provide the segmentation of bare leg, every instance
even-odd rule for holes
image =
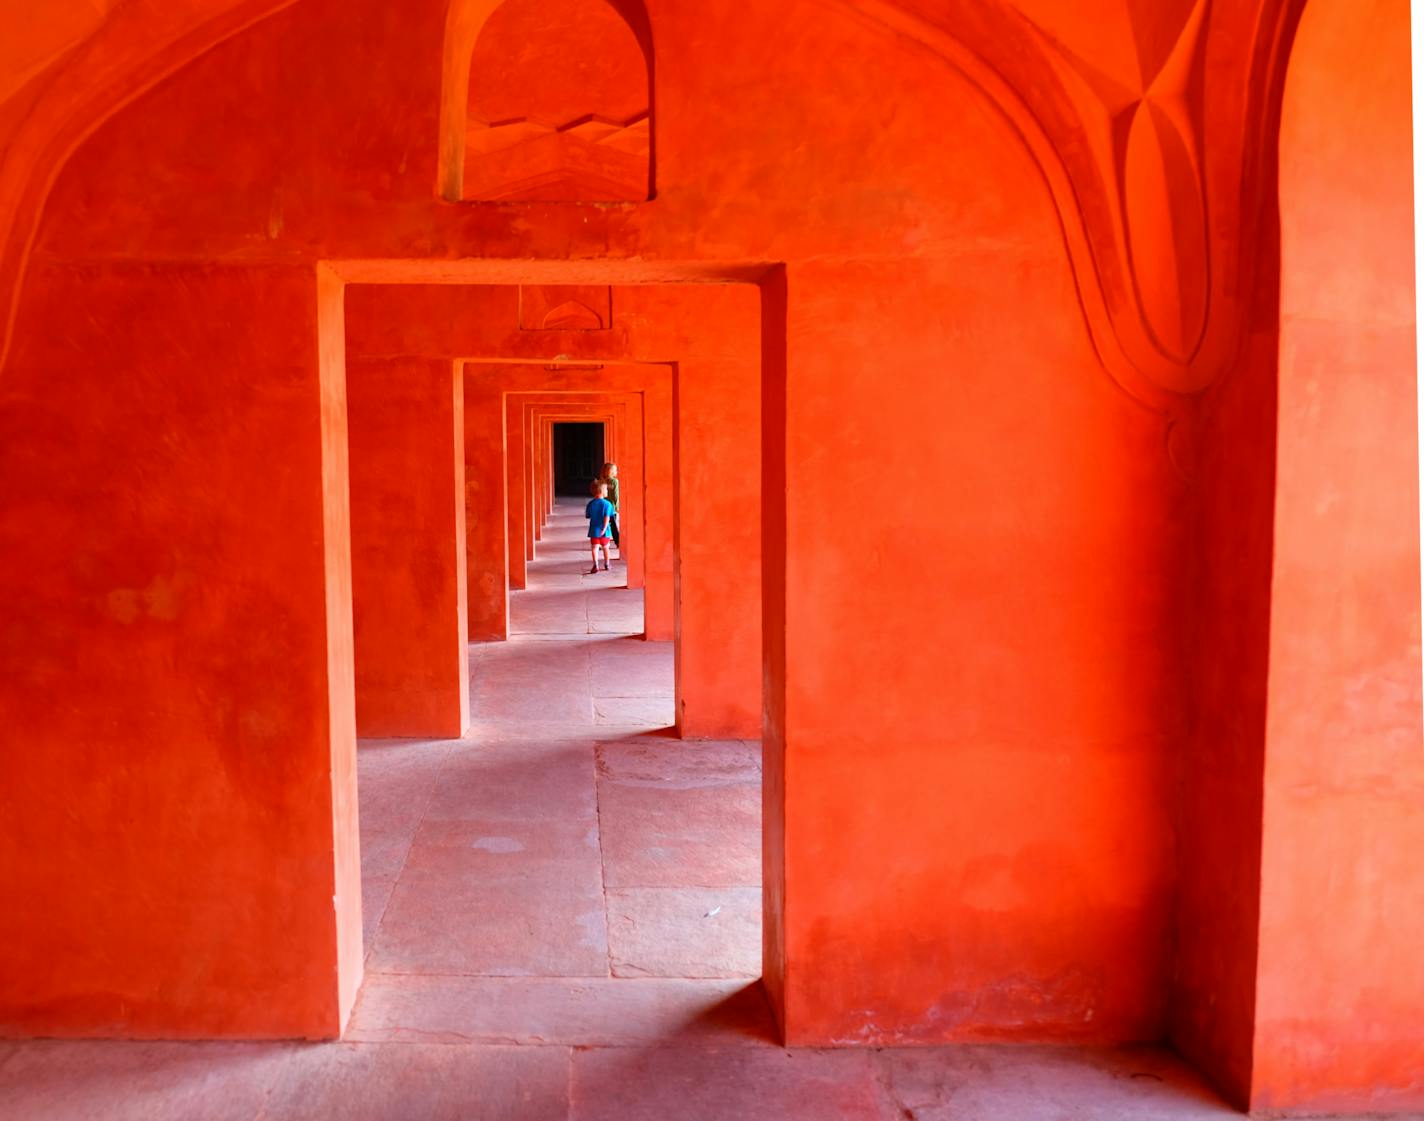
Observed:
[[[597,546],[593,539],[589,539],[591,566],[589,574],[597,573],[598,569],[598,563]]]

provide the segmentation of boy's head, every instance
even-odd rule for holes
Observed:
[[[603,470],[603,478],[607,479],[616,478],[618,473],[618,469],[616,463],[604,463]]]
[[[601,480],[595,480],[590,487],[590,492],[593,497],[597,498],[606,496],[607,490],[607,485]]]

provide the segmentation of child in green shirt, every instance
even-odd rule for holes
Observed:
[[[614,546],[619,549],[621,554],[620,529],[618,516],[619,508],[619,491],[618,468],[616,463],[609,462],[603,465],[603,471],[601,481],[607,486],[607,498],[614,510],[614,514],[611,520],[611,535]]]

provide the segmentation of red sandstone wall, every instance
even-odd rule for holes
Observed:
[[[465,385],[463,449],[466,514],[469,639],[476,642],[501,641],[509,636],[508,592],[509,588],[507,551],[501,531],[508,521],[507,495],[499,469],[505,461],[504,394],[499,387],[478,379],[467,379],[462,368],[460,376]]]
[[[1249,1101],[1252,1066],[1259,912],[1262,778],[1275,474],[1277,330],[1275,287],[1262,287],[1256,331],[1238,366],[1203,401],[1195,422],[1198,442],[1190,559],[1193,575],[1186,635],[1190,643],[1191,728],[1175,761],[1177,864],[1170,1026],[1171,1042],[1239,1106]]]
[[[958,263],[788,265],[786,529],[784,712],[771,741],[784,745],[786,1026],[794,1042],[923,1042],[946,1039],[1146,1039],[1162,1032],[1173,869],[1170,768],[1182,731],[1181,660],[1173,632],[1179,594],[1183,487],[1166,459],[1161,422],[1109,387],[1075,318],[1052,311],[1072,303],[1072,280],[1055,250],[1051,216],[1021,198],[1014,237],[1020,253],[976,255],[972,269]],[[979,150],[987,179],[1012,184],[1017,170]],[[929,314],[919,294],[929,293],[953,314]],[[1004,330],[960,333],[957,323],[999,324]],[[886,353],[893,353],[896,382],[886,384]],[[857,318],[873,308],[874,331]]]
[[[1180,596],[1183,489],[1169,467],[1161,419],[1135,405],[1103,373],[1090,343],[1048,192],[1013,131],[938,57],[819,5],[658,5],[658,202],[644,207],[459,207],[433,202],[443,5],[307,0],[198,59],[99,130],[57,182],[37,248],[43,262],[19,329],[24,347],[57,335],[86,290],[85,260],[165,257],[256,268],[270,260],[488,257],[709,262],[729,272],[787,261],[785,427],[764,444],[780,459],[786,538],[771,567],[786,677],[775,684],[768,772],[784,777],[784,821],[768,820],[786,953],[771,958],[794,1042],[1156,1038],[1164,1022],[1172,878],[1169,772],[1182,732],[1179,649],[1171,633]],[[61,667],[46,692],[78,695],[132,654],[118,625],[73,612],[58,593],[47,625],[70,647],[100,641],[93,661]],[[220,907],[193,939],[242,960],[262,952],[285,969],[289,930],[256,930],[238,947]],[[146,378],[190,387],[199,408],[217,407],[194,368],[203,341],[144,353]],[[65,782],[62,727],[34,711],[19,730],[32,743],[36,785]],[[80,409],[45,416],[58,443],[88,435],[96,462],[128,450]],[[212,818],[244,861],[268,860],[259,837],[244,848],[240,800],[214,798]],[[153,1012],[186,1030],[242,1035],[249,1021],[211,1022],[177,1001]],[[215,339],[265,337],[267,307],[237,306]],[[273,446],[210,436],[233,463],[266,464]],[[47,982],[30,994],[36,1017],[60,1018],[66,993]],[[250,385],[281,378],[285,368],[264,348],[242,370]],[[113,511],[96,493],[77,488],[70,514],[104,523]],[[81,1001],[63,1012],[93,1030],[133,1031]],[[34,391],[54,374],[20,350],[13,372]],[[161,726],[147,716],[133,724],[124,751],[149,751]],[[147,917],[132,914],[115,926],[120,965]],[[93,556],[93,579],[106,587],[122,553],[117,545]],[[283,979],[254,976],[247,1006],[261,1006]],[[314,782],[327,763],[301,757],[291,783]],[[97,338],[79,360],[128,363]],[[320,598],[283,574],[274,595]],[[135,864],[115,881],[144,890],[152,880]],[[55,880],[35,881],[35,907],[52,905]],[[722,434],[757,454],[754,431]],[[144,564],[131,576],[145,586],[161,565]],[[284,524],[262,510],[254,534]],[[181,723],[163,743],[185,742],[193,726]],[[93,807],[107,832],[113,807]],[[129,809],[155,812],[143,793]]]
[[[1424,1006],[1424,874],[1424,731],[1421,727],[1418,462],[1413,274],[1409,6],[1406,0],[1312,0],[1302,21],[1287,89],[1281,135],[1282,323],[1276,525],[1266,745],[1261,939],[1252,1105],[1256,1108],[1351,1112],[1380,1109],[1424,1109],[1424,1055],[1419,1012]]]
[[[1280,289],[1258,294],[1257,329],[1238,369],[1209,395],[1197,420],[1200,437],[1193,747],[1181,765],[1180,878],[1172,1015],[1173,1042],[1241,1106],[1274,1113],[1419,1108],[1418,1011],[1424,992],[1417,933],[1424,908],[1417,868],[1424,837],[1421,798],[1417,450],[1407,4],[1390,0],[1359,5],[1313,0],[1298,31],[1284,105],[1280,146]]]
[[[347,364],[350,470],[357,732],[364,737],[460,737],[470,723],[467,651],[464,527],[465,396],[461,379],[450,361],[351,362]]]
[[[7,724],[0,766],[0,872],[9,897],[0,917],[6,983],[0,993],[0,1034],[160,1036],[329,1036],[337,1032],[361,974],[349,933],[360,928],[359,882],[347,837],[355,833],[349,553],[346,514],[344,381],[328,382],[319,361],[317,281],[312,270],[117,263],[36,276],[23,311],[27,329],[0,385],[0,603],[0,706]],[[329,604],[327,587],[346,590]]]

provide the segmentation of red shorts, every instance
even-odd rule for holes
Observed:
[[[600,537],[593,537],[589,539],[592,545],[611,545],[613,538],[606,536]]]

